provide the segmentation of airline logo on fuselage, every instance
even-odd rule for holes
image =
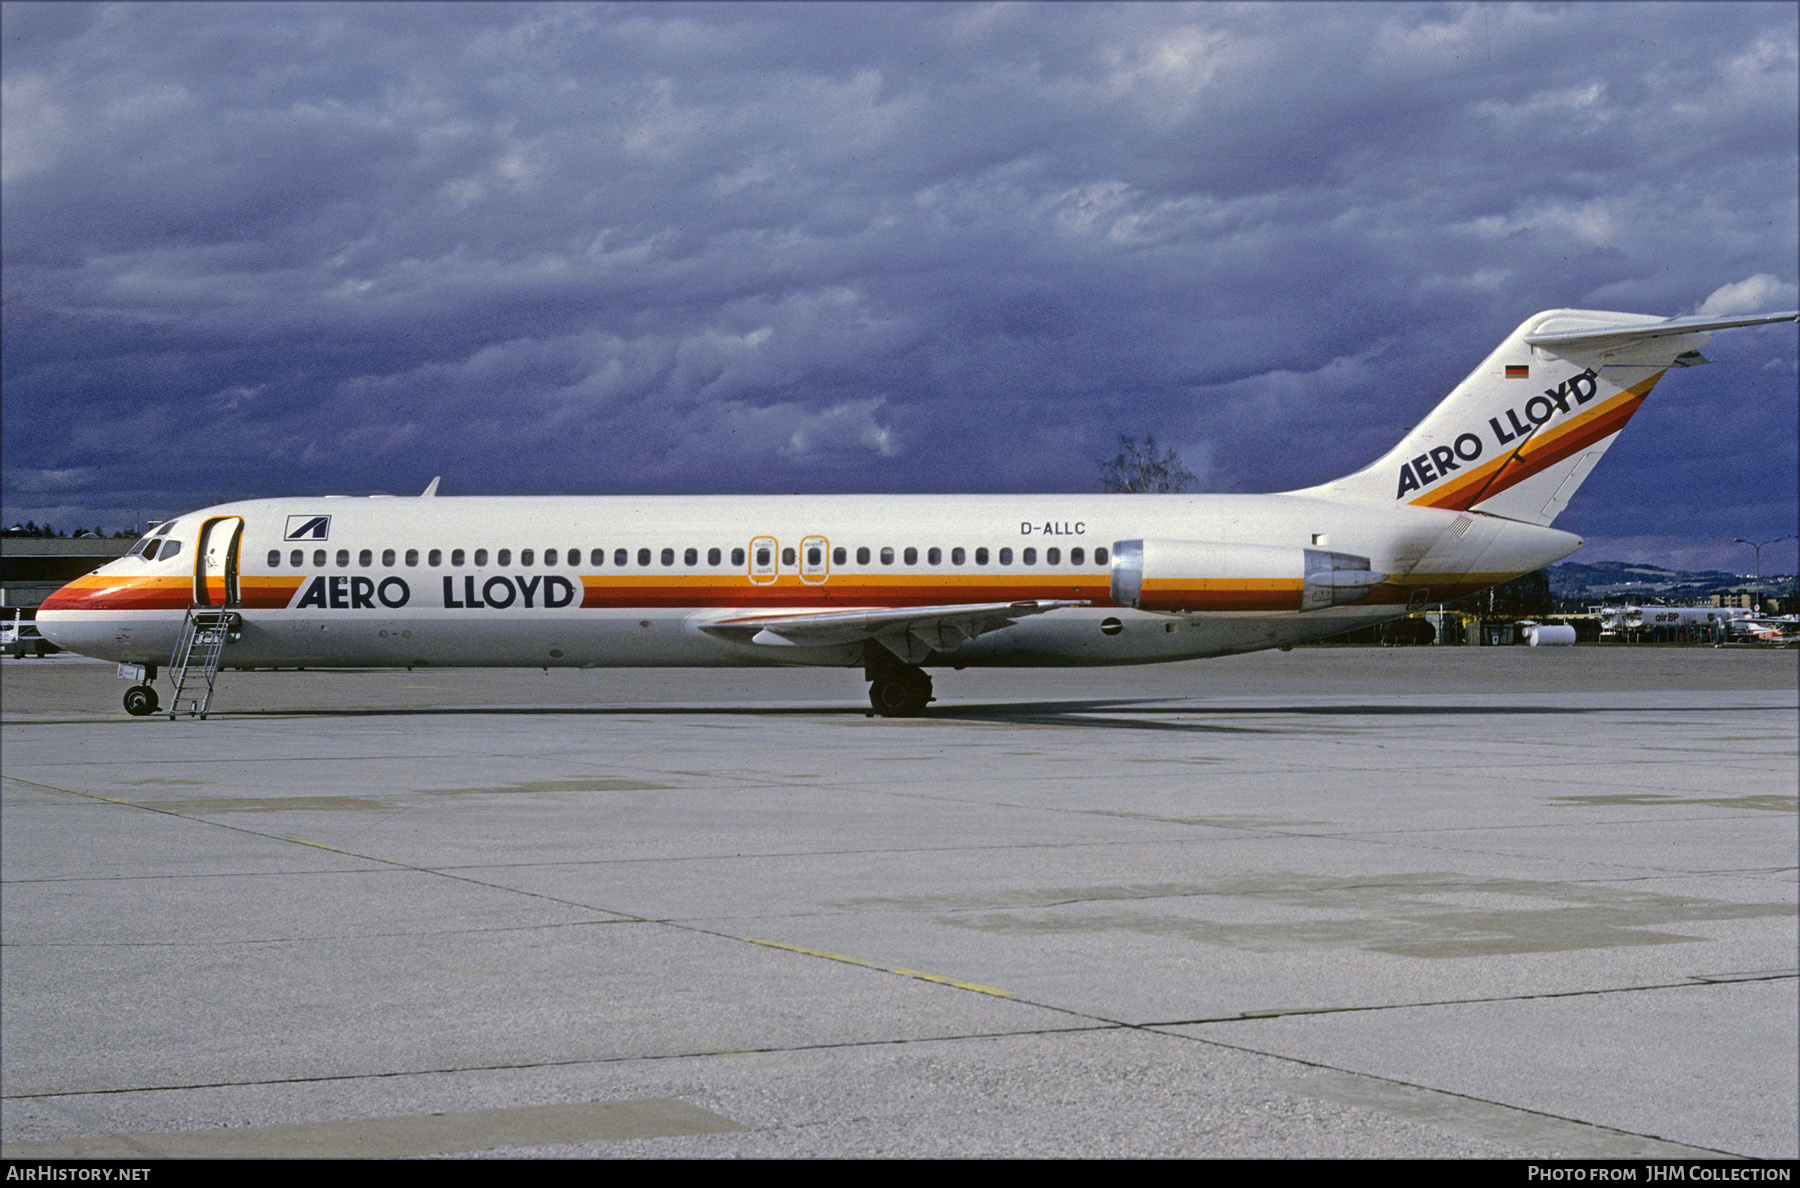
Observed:
[[[557,609],[574,604],[580,591],[576,582],[559,575],[492,575],[484,577],[466,575],[443,575],[442,606],[447,609],[504,609],[516,606],[525,609]],[[291,609],[313,608],[338,610],[397,609],[409,604],[412,594],[409,583],[398,575],[377,578],[360,575],[318,575],[306,583]]]
[[[1487,427],[1495,451],[1516,447],[1555,415],[1587,404],[1597,393],[1596,372],[1588,369],[1561,382],[1558,386],[1505,411],[1503,415],[1488,418]],[[1418,491],[1465,465],[1480,460],[1488,450],[1488,441],[1478,432],[1466,432],[1457,436],[1451,446],[1434,446],[1428,452],[1401,463],[1396,499],[1404,499],[1409,492]]]
[[[311,540],[324,541],[329,539],[330,515],[289,515],[283,540],[290,541]]]

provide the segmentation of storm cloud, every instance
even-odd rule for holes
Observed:
[[[1533,5],[247,5],[7,3],[3,19],[4,517],[92,526],[256,495],[418,490],[439,473],[446,493],[1092,490],[1119,433],[1156,433],[1214,490],[1285,490],[1354,470],[1387,448],[1522,319],[1568,305],[1662,314],[1786,309],[1796,305],[1798,16],[1793,4]],[[1558,523],[1592,542],[1583,556],[1748,568],[1736,535],[1764,539],[1797,531],[1796,333],[1787,325],[1731,332],[1707,349],[1720,366],[1669,377]],[[1764,568],[1794,567],[1791,543],[1766,552]]]

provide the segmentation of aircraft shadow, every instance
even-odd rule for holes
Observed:
[[[1279,733],[1275,723],[1231,725],[1228,720],[1248,718],[1487,717],[1665,712],[1652,707],[1511,705],[1474,704],[1208,705],[1181,704],[1167,699],[1141,697],[986,703],[954,703],[930,707],[918,717],[896,721],[925,726],[934,722],[1212,733]],[[522,716],[529,717],[874,717],[866,707],[853,704],[688,704],[668,705],[423,706],[213,709],[208,718],[223,720],[315,719],[370,717]],[[92,724],[94,719],[9,718],[8,725]],[[1740,713],[1744,706],[1720,705],[1684,710],[1684,714]]]

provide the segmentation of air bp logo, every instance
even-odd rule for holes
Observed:
[[[331,516],[327,515],[310,516],[306,515],[289,515],[287,519],[284,541],[301,541],[305,540],[322,541],[328,540]]]

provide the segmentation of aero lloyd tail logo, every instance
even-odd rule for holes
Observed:
[[[1561,382],[1558,386],[1505,411],[1503,415],[1488,418],[1487,426],[1492,448],[1502,452],[1509,446],[1513,448],[1558,413],[1566,413],[1591,401],[1597,393],[1596,372],[1588,369]],[[1489,440],[1478,432],[1463,432],[1448,446],[1437,446],[1401,465],[1398,478],[1397,499],[1449,475],[1463,465],[1479,461],[1490,448]]]
[[[329,539],[330,515],[289,515],[287,519],[284,540],[289,541],[311,540],[324,541]]]

